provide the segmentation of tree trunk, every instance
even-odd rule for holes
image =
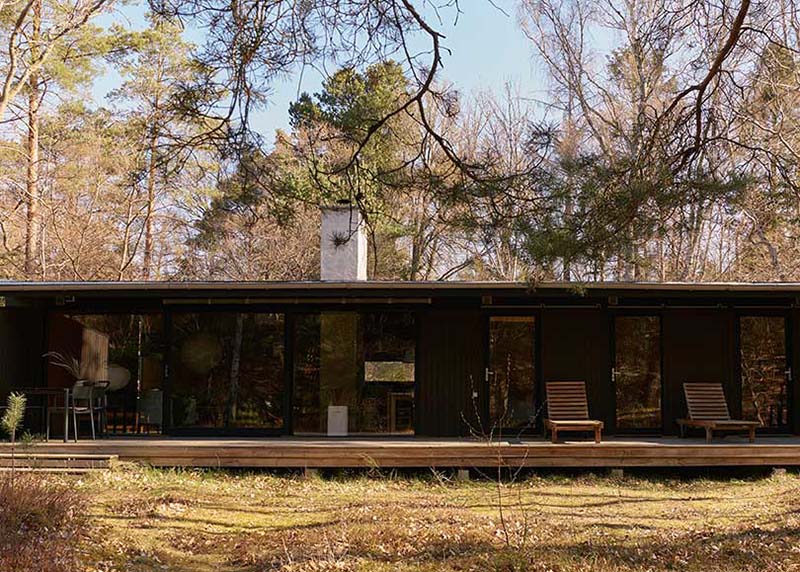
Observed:
[[[145,223],[145,241],[143,263],[143,278],[146,280],[151,277],[151,271],[153,255],[153,212],[155,208],[155,188],[157,173],[156,155],[158,139],[159,134],[157,124],[157,119],[154,119],[149,144],[149,159],[147,183],[147,205]],[[156,98],[155,107],[158,108],[158,101]]]
[[[136,197],[136,191],[134,187],[128,195],[128,199],[125,223],[125,228],[122,239],[121,250],[121,255],[118,270],[117,281],[123,281],[125,277],[125,271],[129,262],[131,234],[131,226],[133,211],[133,203]]]
[[[29,79],[27,151],[26,194],[25,200],[26,214],[25,251],[24,269],[26,279],[33,279],[37,273],[40,235],[40,218],[39,207],[40,199],[39,176],[39,112],[40,102],[39,73],[32,73]],[[31,58],[36,59],[39,47],[42,5],[41,0],[37,0],[33,7],[33,27],[31,37]]]
[[[572,196],[573,186],[572,177],[568,175],[568,195],[566,198],[564,213],[567,224],[571,224],[571,220],[573,215],[573,201]],[[565,282],[570,282],[572,278],[571,253],[569,253],[562,257],[563,270],[562,277]]]

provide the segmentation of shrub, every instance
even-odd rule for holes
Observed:
[[[7,407],[0,421],[0,425],[9,435],[13,444],[16,439],[16,433],[20,427],[24,418],[26,403],[26,398],[23,394],[11,393],[7,398]]]
[[[15,470],[15,458],[16,436],[17,432],[21,426],[24,418],[26,405],[26,398],[23,394],[11,393],[7,399],[7,407],[0,421],[0,426],[9,434],[11,442],[11,484],[13,485]]]
[[[80,494],[67,485],[33,474],[22,474],[12,480],[9,475],[0,476],[0,571],[48,572],[70,572],[77,569],[76,559],[78,543],[86,522],[85,504]]]

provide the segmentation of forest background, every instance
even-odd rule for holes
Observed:
[[[446,280],[800,281],[800,49],[800,20],[795,0],[505,0],[153,0],[147,4],[109,0],[0,0],[0,280],[299,280],[319,278],[319,206],[348,199],[363,212],[369,239],[369,271],[371,279]]]

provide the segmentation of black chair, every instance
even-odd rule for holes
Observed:
[[[71,406],[75,433],[75,439],[77,442],[78,428],[78,416],[83,415],[88,415],[90,421],[92,440],[96,439],[96,433],[95,416],[97,416],[97,425],[100,430],[101,435],[105,435],[106,403],[106,393],[110,382],[104,381],[89,381],[83,380],[76,383],[71,392],[72,402]]]
[[[46,437],[49,441],[50,425],[50,415],[54,412],[71,416],[73,421],[74,441],[78,442],[78,417],[88,415],[90,423],[92,440],[96,439],[95,415],[97,418],[97,425],[101,431],[101,435],[105,435],[106,409],[106,391],[110,382],[102,381],[77,380],[70,391],[70,400],[66,412],[64,407],[57,406],[48,408],[47,431]]]

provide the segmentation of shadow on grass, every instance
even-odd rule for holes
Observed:
[[[723,533],[710,531],[680,534],[665,538],[652,535],[643,537],[637,541],[607,541],[589,540],[573,543],[550,543],[538,546],[530,552],[538,556],[545,554],[555,563],[571,563],[576,566],[594,562],[597,570],[643,570],[647,569],[664,570],[696,570],[706,572],[785,570],[797,565],[796,547],[800,538],[800,527],[781,527],[768,531],[751,528]]]
[[[795,548],[800,540],[800,528],[784,527],[769,531],[749,529],[737,532],[684,534],[667,537],[648,535],[635,541],[618,537],[601,536],[590,540],[572,541],[568,538],[533,538],[525,547],[512,547],[476,531],[456,539],[437,538],[424,535],[415,539],[402,535],[367,533],[359,527],[337,530],[328,529],[325,535],[309,537],[302,534],[270,535],[258,539],[259,549],[240,539],[237,552],[231,555],[229,562],[254,566],[258,570],[302,569],[350,568],[369,563],[416,565],[423,567],[433,565],[437,569],[548,570],[636,571],[641,570],[694,570],[706,572],[785,570],[798,561]]]
[[[373,570],[402,568],[413,570],[587,570],[625,572],[636,570],[741,571],[763,572],[789,569],[800,561],[800,532],[792,482],[779,480],[767,487],[702,487],[697,492],[680,483],[676,490],[618,483],[606,480],[574,485],[588,490],[547,490],[547,482],[525,483],[521,506],[512,491],[509,517],[516,518],[524,510],[530,518],[527,544],[520,546],[520,531],[513,531],[514,549],[505,544],[497,520],[497,505],[490,501],[493,489],[474,483],[461,490],[447,486],[421,492],[402,487],[344,489],[302,485],[301,496],[291,495],[284,504],[263,490],[264,504],[248,496],[245,502],[220,490],[220,497],[203,490],[204,498],[183,497],[179,491],[137,501],[124,512],[125,503],[111,502],[102,518],[122,529],[149,527],[148,537],[156,540],[158,554],[202,555],[221,565],[216,570]],[[751,506],[747,498],[774,499],[781,505],[769,507],[766,514]],[[170,563],[169,570],[198,570],[180,561]],[[726,509],[726,495],[735,496],[736,503]],[[728,524],[713,522],[714,515],[720,515]],[[608,487],[620,487],[620,495],[609,493]],[[676,517],[689,519],[673,527]],[[358,501],[351,500],[356,493],[364,496]],[[741,521],[730,523],[737,514]]]

